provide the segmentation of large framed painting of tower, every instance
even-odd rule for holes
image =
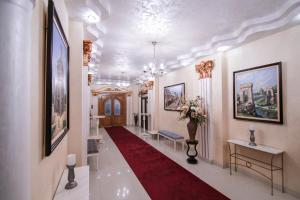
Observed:
[[[165,87],[164,88],[164,109],[170,111],[179,111],[178,109],[182,104],[185,99],[185,83],[181,83],[179,84],[173,85]]]
[[[282,97],[282,64],[283,63],[279,62],[266,65],[238,71],[233,72],[233,98],[234,102],[233,111],[235,119],[248,120],[282,124],[283,122]]]
[[[45,127],[46,131],[45,138],[45,155],[49,156],[58,145],[61,141],[67,132],[69,128],[69,46],[61,24],[54,5],[53,1],[49,0],[48,9],[48,19],[47,26],[48,24],[47,37],[47,49],[46,68],[45,75],[46,81],[45,86],[46,84],[46,108]]]

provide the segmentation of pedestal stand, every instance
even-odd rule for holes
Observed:
[[[188,146],[187,151],[187,153],[186,153],[189,158],[187,158],[187,162],[191,164],[197,164],[198,161],[195,158],[198,154],[196,147],[198,143],[198,140],[186,140],[187,146]],[[190,148],[194,148],[195,153],[196,154],[192,155],[189,154]]]
[[[67,165],[68,171],[68,182],[65,187],[65,189],[71,189],[77,186],[77,182],[73,179],[75,179],[75,173],[74,171],[75,165],[71,166]]]

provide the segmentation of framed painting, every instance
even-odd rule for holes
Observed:
[[[234,103],[233,108],[234,118],[236,119],[257,121],[282,124],[283,122],[282,97],[282,63],[280,62],[270,64],[243,70],[233,72],[233,97]]]
[[[165,87],[164,88],[164,109],[170,111],[179,111],[178,109],[181,105],[185,99],[185,83],[181,83],[179,84],[173,85]]]
[[[69,46],[64,32],[55,8],[53,1],[49,0],[48,7],[48,19],[47,42],[47,52],[45,76],[46,78],[45,82],[46,88],[46,97],[45,102],[46,100],[45,135],[45,155],[49,156],[58,145],[61,141],[67,132],[69,128]]]

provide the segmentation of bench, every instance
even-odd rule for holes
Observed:
[[[165,130],[159,130],[158,133],[158,143],[159,141],[160,136],[164,136],[163,137],[168,139],[174,142],[174,146],[173,144],[174,150],[176,150],[176,144],[178,141],[182,142],[182,150],[184,150],[184,137],[177,134],[173,132]]]

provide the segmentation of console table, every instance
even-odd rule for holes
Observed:
[[[96,120],[96,130],[98,136],[99,134],[99,121],[100,119],[104,119],[105,117],[105,115],[99,115],[101,116],[95,115],[91,116],[90,115],[90,120],[94,120],[92,119]]]
[[[236,139],[231,139],[227,141],[229,147],[230,157],[229,165],[230,163],[230,174],[231,176],[232,172],[231,168],[233,164],[236,172],[237,171],[237,167],[238,165],[246,167],[252,170],[270,180],[271,188],[271,195],[273,195],[273,172],[276,171],[281,171],[281,176],[282,182],[281,184],[282,188],[282,192],[284,192],[284,185],[283,162],[283,155],[284,151],[279,149],[274,148],[262,145],[252,146],[249,145],[249,141],[247,141]],[[237,153],[236,148],[237,146],[241,146],[250,149],[263,152],[269,155],[270,155],[269,160],[269,161],[258,160],[260,159],[244,155],[241,153]],[[281,166],[278,166],[274,164],[274,159],[275,157],[279,157],[281,161]],[[263,172],[267,170],[268,174]],[[232,162],[232,159],[234,159],[234,162]],[[233,152],[232,149],[232,145],[233,147]]]

